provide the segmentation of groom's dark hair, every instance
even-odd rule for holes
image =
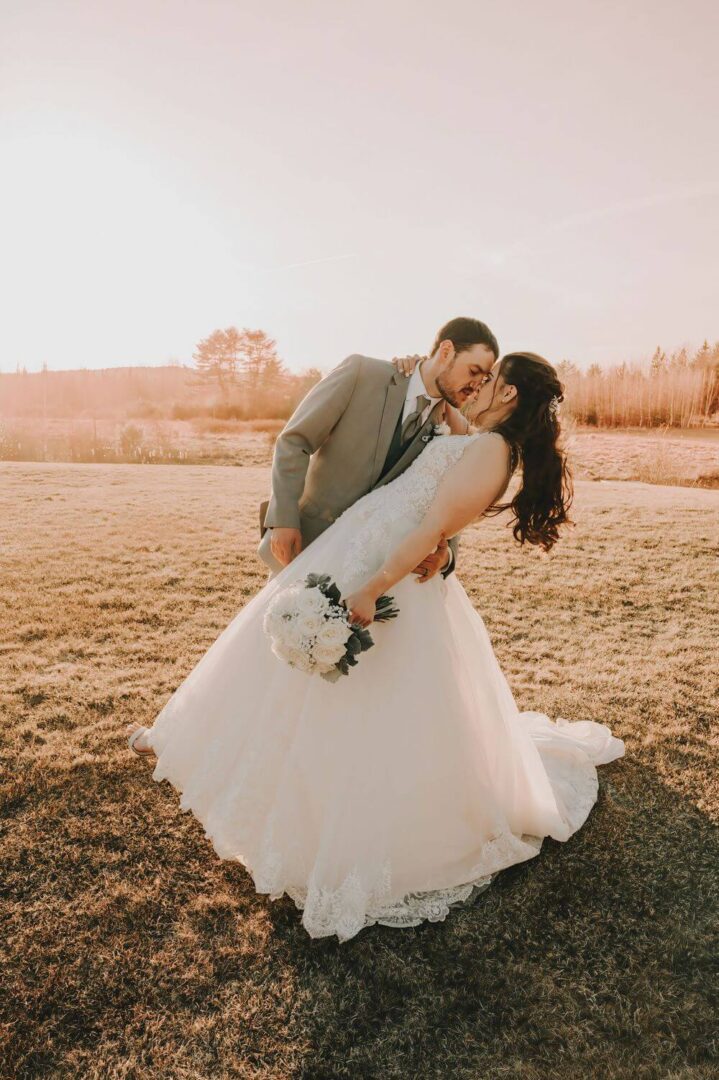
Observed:
[[[499,346],[496,338],[487,325],[479,320],[467,317],[457,317],[446,323],[440,330],[430,351],[429,356],[434,354],[443,340],[451,340],[457,354],[477,344],[484,344],[493,351],[496,359],[499,359]]]

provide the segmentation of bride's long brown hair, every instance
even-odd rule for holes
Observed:
[[[517,404],[512,414],[493,429],[503,435],[512,449],[512,458],[515,468],[521,464],[522,474],[521,483],[511,502],[493,506],[492,514],[508,509],[514,514],[513,536],[522,544],[540,545],[546,552],[557,542],[559,526],[571,521],[568,511],[573,499],[573,485],[564,450],[560,444],[561,426],[557,407],[564,399],[564,388],[551,364],[541,356],[530,352],[517,352],[505,355],[500,362],[499,372],[504,381],[517,388]]]

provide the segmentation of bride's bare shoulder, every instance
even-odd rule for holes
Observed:
[[[511,456],[511,445],[499,431],[480,431],[474,430],[472,442],[470,448],[474,456],[490,457],[494,460],[508,462]]]
[[[503,436],[496,432],[475,430],[468,439],[460,443],[461,454],[447,476],[447,487],[457,483],[460,487],[479,475],[487,480],[500,479],[510,474],[511,448]]]
[[[468,463],[470,468],[481,470],[484,475],[493,475],[510,479],[514,470],[515,458],[511,445],[500,432],[475,430],[463,457]]]

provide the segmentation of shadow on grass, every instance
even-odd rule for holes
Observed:
[[[16,778],[3,817],[14,819],[4,844],[3,903],[6,916],[3,1075],[109,1077],[393,1077],[450,1078],[528,1077],[710,1077],[716,1052],[712,981],[719,835],[703,815],[630,757],[600,768],[600,798],[583,829],[564,845],[547,839],[538,857],[503,872],[470,908],[453,910],[445,921],[409,929],[370,927],[348,942],[308,938],[292,900],[260,897],[243,866],[218,860],[197,820],[180,810],[169,784],[153,785],[143,762],[124,758],[83,763],[63,773],[34,770]]]

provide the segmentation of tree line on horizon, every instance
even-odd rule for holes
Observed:
[[[583,370],[570,361],[564,361],[556,366],[564,386],[568,412],[579,425],[603,427],[651,427],[664,426],[686,428],[719,422],[719,341],[711,345],[705,340],[700,348],[692,353],[685,347],[668,354],[658,345],[649,363],[620,363],[605,368],[596,363]]]
[[[221,420],[286,419],[323,373],[315,367],[298,374],[290,372],[278,354],[276,342],[264,330],[232,327],[215,330],[195,346],[192,368],[176,363],[159,367],[135,367],[51,372],[45,366],[41,372],[0,373],[0,415],[7,417],[65,417],[157,419],[182,420],[205,416]],[[585,370],[565,359],[556,366],[565,387],[566,411],[581,425],[604,427],[700,426],[719,421],[719,343],[704,342],[694,353],[684,347],[669,354],[658,346],[649,364],[627,363],[604,367],[594,363]]]

